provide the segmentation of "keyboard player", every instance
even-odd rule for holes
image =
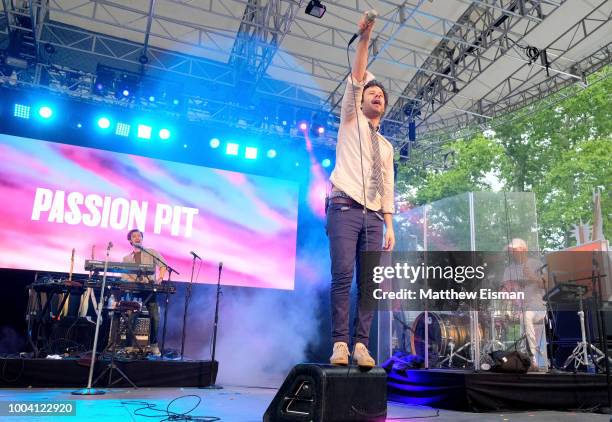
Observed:
[[[143,233],[136,229],[128,231],[127,239],[134,249],[131,253],[123,257],[123,262],[142,264],[150,264],[154,265],[156,269],[155,274],[149,276],[143,275],[125,275],[123,278],[129,281],[145,283],[158,284],[164,279],[167,270],[165,266],[159,264],[165,261],[162,256],[154,249],[143,247]],[[146,305],[148,310],[151,322],[150,338],[151,352],[154,355],[159,356],[160,352],[157,341],[160,318],[159,306],[155,294],[153,295]],[[135,293],[134,296],[144,301],[150,294],[149,293]],[[153,256],[157,257],[160,261],[154,260]]]

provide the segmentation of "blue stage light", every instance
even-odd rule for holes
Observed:
[[[139,124],[137,128],[137,134],[138,138],[145,139],[150,139],[151,137],[152,127],[147,125]]]
[[[155,98],[156,100],[155,96],[151,95],[151,97],[150,95],[148,99],[149,101],[150,102],[155,102]]]
[[[220,145],[220,140],[217,138],[212,138],[209,143],[211,148],[215,149],[219,147]]]
[[[258,154],[258,148],[254,147],[246,147],[245,152],[245,158],[248,159],[256,159]]]
[[[328,168],[331,164],[331,160],[327,158],[326,158],[322,160],[322,167],[324,168]]]
[[[28,106],[20,104],[15,104],[14,107],[14,117],[25,119],[29,119],[30,117],[30,110],[31,110],[30,106]]]
[[[267,151],[267,157],[270,158],[275,158],[277,154],[276,150],[272,149],[271,149]]]
[[[230,143],[229,141],[226,145],[226,154],[229,155],[238,155],[239,145],[235,143]]]
[[[131,129],[131,125],[125,123],[119,122],[116,126],[115,134],[119,136],[128,137]]]
[[[44,105],[46,106],[41,106],[38,111],[39,116],[43,118],[44,119],[48,119],[52,117],[53,115],[53,111],[51,107]]]
[[[101,117],[97,120],[97,124],[99,128],[103,129],[107,129],[110,127],[111,123],[108,117]]]
[[[164,128],[159,131],[159,135],[160,139],[165,140],[169,139],[171,135],[171,133],[168,129]]]

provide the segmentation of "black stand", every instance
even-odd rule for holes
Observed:
[[[545,305],[546,312],[546,316],[544,321],[546,344],[548,365],[548,372],[552,374],[555,370],[553,363],[553,338],[554,334],[552,324],[554,316],[552,305],[546,293],[543,298]],[[545,291],[549,293],[550,289],[549,276],[545,278],[546,283],[545,287]],[[542,270],[548,265],[545,264],[540,270],[542,278],[544,279]],[[553,277],[554,285],[557,285],[556,280],[554,274]]]
[[[102,311],[104,299],[104,294],[106,283],[110,249],[112,248],[113,244],[109,242],[106,250],[106,254],[104,266],[103,280],[102,283],[96,316],[96,326],[92,351],[92,355],[90,364],[90,368],[88,378],[88,383],[86,389],[77,390],[72,392],[73,395],[98,395],[105,394],[105,390],[99,390],[92,388],[92,382],[96,357],[97,346],[99,333],[102,317]]]
[[[181,343],[180,359],[183,360],[184,356],[184,349],[186,334],[186,325],[187,319],[188,307],[191,297],[192,291],[192,287],[194,276],[195,263],[197,255],[194,252],[193,255],[192,268],[190,281],[188,285],[186,290],[184,311],[182,332]]]
[[[221,276],[223,264],[221,261],[218,268],[218,278],[216,298],[216,302],[214,320],[213,332],[212,353],[211,364],[210,381],[210,385],[203,388],[208,389],[221,389],[224,387],[214,384],[214,367],[216,347],[217,333],[218,322],[219,316],[219,301],[221,293]]]
[[[108,382],[107,387],[111,387],[118,382],[123,378],[133,386],[133,388],[138,388],[136,384],[129,378],[126,373],[120,369],[115,363],[116,350],[116,346],[120,329],[120,323],[119,323],[115,331],[113,338],[113,342],[111,360],[104,370],[93,382],[94,386],[108,371]],[[119,373],[120,377],[114,381],[112,381],[112,375],[114,369]],[[117,314],[120,322],[122,312],[120,311],[112,311],[112,313]]]
[[[592,274],[593,294],[595,301],[598,328],[600,335],[600,345],[603,349],[605,364],[606,381],[608,405],[599,409],[599,413],[612,414],[612,388],[610,372],[610,360],[608,348],[608,342],[605,316],[602,303],[602,294],[601,283],[602,275],[599,268],[599,262],[593,257],[593,269]]]

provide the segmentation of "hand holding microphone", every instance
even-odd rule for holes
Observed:
[[[365,36],[369,37],[373,27],[375,20],[379,13],[375,10],[367,10],[361,18],[358,24],[358,28],[359,28],[358,32],[354,34],[349,42],[349,45],[353,43],[358,36]]]

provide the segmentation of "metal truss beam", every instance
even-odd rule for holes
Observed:
[[[111,59],[120,63],[136,65],[140,64],[139,60],[142,50],[142,44],[99,34],[73,27],[48,22],[43,25],[41,40],[57,47],[75,52],[86,53],[99,57]],[[234,85],[233,70],[226,65],[208,60],[169,51],[149,46],[148,51],[149,62],[147,68],[178,75],[187,76],[225,85]]]
[[[418,72],[405,89],[404,96],[418,98],[421,105],[420,109],[422,121],[421,126],[443,106],[450,104],[457,108],[461,108],[452,103],[452,99],[463,89],[500,58],[507,55],[512,46],[533,30],[540,23],[524,19],[524,16],[535,16],[539,19],[543,19],[559,7],[554,5],[545,5],[543,1],[507,0],[499,0],[500,8],[483,7],[478,3],[473,3],[457,21],[464,24],[455,26],[449,31],[453,36],[471,41],[477,48],[444,39],[434,50],[433,54],[446,55],[451,58],[451,66],[441,66],[433,60],[421,66],[454,76],[455,80],[445,78],[433,77],[423,72]],[[401,97],[388,112],[388,118],[407,124],[411,117],[405,115],[404,110],[410,103]],[[481,110],[466,110],[484,117],[489,117]],[[516,28],[523,28],[518,34],[512,31]],[[512,16],[504,11],[511,10],[515,12]],[[465,30],[465,25],[471,27],[470,31]],[[517,56],[517,60],[528,61]]]
[[[297,11],[301,8],[302,2],[277,0],[268,0],[266,4],[262,5],[260,0],[248,0],[244,13],[229,60],[230,65],[243,71],[247,71],[253,77],[255,84],[264,76],[285,36],[289,32]]]
[[[408,17],[405,16],[405,8],[402,6],[398,7],[392,12],[392,16],[397,15],[395,18],[385,20],[385,24],[380,32],[381,34],[376,36],[371,45],[369,58],[368,67],[379,57],[383,60],[383,54],[387,53],[389,47],[404,27],[405,23],[411,19],[425,0],[418,0],[418,3],[411,8]],[[352,70],[345,71],[343,77],[339,79],[335,89],[329,95],[326,102],[331,104],[331,110],[337,110],[341,101],[341,95],[339,95],[340,90],[351,71]],[[385,36],[388,27],[391,27],[390,36]]]
[[[313,42],[322,47],[330,47],[344,51],[352,32],[318,22],[316,34],[307,26],[313,23],[297,14],[296,0],[281,0],[291,6],[284,11],[272,10],[268,17],[276,24],[267,26],[260,22],[250,20],[248,11],[248,0],[205,0],[196,4],[178,0],[166,0],[166,2],[190,9],[196,12],[201,12],[238,22],[247,25],[252,33],[265,33],[269,38],[276,37],[280,42],[284,36],[299,41]],[[155,13],[152,20],[163,30],[154,32],[151,36],[190,47],[196,47],[206,51],[227,54],[226,49],[219,44],[220,40],[231,41],[236,45],[234,41],[236,35],[233,31],[185,22]],[[97,8],[86,8],[90,0],[83,0],[69,7],[56,0],[52,0],[49,10],[58,14],[86,19],[121,29],[127,29],[135,33],[145,33],[134,25],[130,28],[118,18],[113,17],[113,12],[127,12],[137,17],[132,19],[131,23],[146,19],[145,11],[126,5],[105,0],[96,0]],[[392,53],[387,49],[379,55],[378,60],[400,67],[421,69],[420,64],[430,58],[429,52],[396,38],[389,46],[402,53]],[[252,37],[248,40],[249,48],[261,51],[271,51],[269,43],[264,40]],[[234,48],[230,61],[237,58],[248,61],[249,55],[242,54],[239,48]],[[230,5],[245,4],[245,12],[239,16],[233,12]],[[189,30],[189,34],[175,32],[171,29],[178,25]],[[285,12],[292,10],[292,21]],[[314,54],[310,59],[317,64],[317,58]],[[269,55],[266,61],[270,63],[274,55]],[[380,42],[387,42],[383,35]],[[198,41],[189,41],[190,37]],[[262,74],[263,67],[257,74]],[[445,57],[437,60],[445,61]],[[276,30],[275,25],[281,28]]]
[[[452,142],[454,140],[467,138],[473,136],[475,133],[484,131],[486,129],[494,129],[505,124],[507,124],[530,115],[534,110],[528,106],[514,113],[508,113],[497,118],[488,126],[473,124],[467,125],[452,131],[447,129],[437,132],[431,133],[425,138],[420,141],[426,145],[432,142],[436,144]],[[555,95],[546,96],[541,99],[540,107],[553,108],[559,103],[575,95],[575,91],[569,90],[559,92]],[[594,84],[612,77],[612,70],[608,69],[603,76],[593,82]],[[605,65],[601,67],[605,70]]]
[[[225,30],[184,23],[163,16],[153,15],[153,20],[161,27],[165,28],[162,24],[166,22],[176,25],[181,24],[197,32],[197,42],[189,42],[184,35],[175,34],[167,29],[163,33],[157,32],[152,36],[214,53],[228,54],[226,50],[218,44],[221,39],[234,40],[235,34]],[[88,9],[82,6],[91,3],[84,0],[70,7],[63,5],[55,0],[49,9],[55,13],[87,19],[122,29],[127,29],[137,32],[141,32],[135,28],[125,27],[125,23],[121,23],[119,19],[106,17],[115,9],[136,15],[141,14],[141,18],[131,19],[135,21],[145,18],[144,11],[125,5],[103,0],[98,0],[99,8]],[[294,21],[291,32],[284,35],[303,41],[313,42],[317,44],[344,50],[352,32],[317,23],[321,31],[313,35],[300,26],[306,20],[296,15]],[[409,68],[420,69],[419,65],[430,57],[427,52],[415,48],[406,43],[396,40],[392,45],[402,53],[391,53],[388,48],[379,54],[378,59],[394,66]],[[305,63],[310,72],[306,74],[317,77],[326,74],[336,74],[338,65],[319,59],[315,54],[308,56],[302,53],[297,54],[282,52],[285,56],[292,55]],[[230,8],[223,4],[231,0],[219,0],[210,3],[205,8],[203,3],[198,6],[175,0],[166,1],[187,7],[196,11],[205,10],[215,16],[233,19],[242,23],[244,16],[238,17],[229,12]],[[270,51],[270,44],[251,38],[249,42],[251,47]],[[269,36],[279,37],[284,34],[268,27]],[[253,30],[260,31],[265,30],[260,23],[250,23]],[[284,15],[272,14],[274,20],[284,19]],[[267,67],[287,69],[282,63],[279,67],[272,63]],[[238,52],[234,51],[233,58],[238,58]],[[248,56],[240,56],[244,60],[248,60]],[[234,4],[244,2],[232,0]],[[268,64],[272,59],[271,54],[268,58]],[[264,73],[258,72],[259,77]],[[344,79],[339,77],[336,81]]]
[[[259,110],[230,101],[220,100],[209,91],[183,97],[184,107],[180,110],[169,109],[141,98],[136,98],[129,101],[118,99],[111,93],[106,96],[92,95],[92,88],[96,79],[96,74],[56,65],[39,64],[33,69],[18,70],[16,79],[11,79],[11,76],[0,73],[0,86],[12,87],[16,89],[35,89],[70,98],[74,100],[115,106],[135,110],[146,110],[178,118],[182,117],[192,122],[212,123],[247,130],[251,133],[274,136],[304,142],[296,128],[292,128],[294,121],[304,117],[309,118],[312,114],[321,112],[319,105],[311,108],[290,103],[280,103],[273,98],[263,101]],[[335,145],[335,128],[332,126],[329,134],[323,137],[311,138],[312,143],[330,148]],[[42,85],[34,76],[43,72],[48,76],[46,84]],[[288,124],[282,124],[282,120],[286,120]]]
[[[612,61],[611,53],[612,49],[612,43],[607,44],[580,62],[570,65],[568,71],[560,67],[560,63],[566,53],[577,47],[594,33],[607,25],[612,26],[612,6],[609,2],[603,1],[586,16],[547,45],[544,50],[557,53],[549,61],[550,68],[553,72],[548,76],[546,67],[525,64],[512,75],[491,89],[477,102],[470,107],[468,111],[480,110],[487,115],[494,117],[517,110],[528,105],[577,81],[573,75],[578,74],[584,80],[584,76],[594,72]],[[426,126],[422,131],[429,131],[450,130],[468,125],[472,119],[468,116],[446,116]],[[532,80],[543,79],[541,82],[533,84]]]

